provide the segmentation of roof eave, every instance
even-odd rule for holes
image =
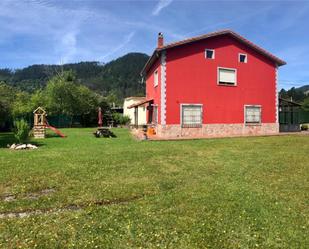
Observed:
[[[142,70],[140,74],[142,76],[146,75],[145,74],[149,69],[152,65],[156,58],[157,59],[159,56],[159,54],[161,50],[157,49],[156,48],[146,63]]]

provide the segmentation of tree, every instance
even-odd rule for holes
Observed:
[[[10,124],[12,120],[12,105],[14,101],[16,93],[16,91],[14,88],[7,85],[2,82],[0,82],[0,129],[5,129],[9,128]]]
[[[97,109],[101,101],[101,96],[95,93],[85,86],[81,85],[76,82],[76,77],[72,71],[64,71],[59,74],[51,79],[43,93],[46,97],[46,108],[51,115],[64,115],[69,116],[72,120],[74,116],[79,116],[84,126],[88,125],[93,122],[97,115]]]
[[[302,109],[306,111],[309,111],[309,97],[307,97],[302,103]]]
[[[23,92],[20,92],[16,93],[15,99],[12,105],[12,117],[13,115],[14,119],[21,118],[25,118],[30,114],[28,113],[32,113],[33,109],[32,111],[30,100],[31,96],[29,93]]]
[[[65,114],[69,116],[73,116],[76,112],[76,102],[78,94],[77,88],[74,82],[75,78],[72,71],[64,71],[59,74],[51,79],[48,83],[46,88],[44,92],[46,95],[47,101],[46,105],[50,113],[59,115],[61,114]]]

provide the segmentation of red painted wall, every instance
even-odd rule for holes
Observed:
[[[160,118],[161,108],[161,69],[160,58],[158,58],[158,59],[149,70],[147,73],[146,82],[146,98],[149,99],[154,99],[153,105],[158,105],[158,121],[159,125],[161,122]],[[156,87],[154,87],[154,73],[157,69],[158,71],[158,78],[159,76],[158,86]],[[149,112],[146,113],[149,115]],[[147,115],[147,119],[148,121],[148,117]]]
[[[167,50],[166,83],[166,124],[180,124],[180,104],[184,103],[203,104],[203,123],[244,123],[244,105],[262,105],[262,123],[274,123],[276,120],[276,114],[275,71],[276,67],[274,63],[258,53],[232,38],[228,36],[221,36],[173,48]],[[237,86],[223,86],[217,85],[217,67],[237,68]],[[160,104],[160,86],[156,89],[153,88],[153,73],[155,69],[159,64],[159,59],[149,72],[147,82],[147,97],[155,99],[155,103]],[[215,49],[215,60],[205,58],[205,48]],[[238,53],[246,53],[248,57],[248,63],[243,63],[238,62]]]

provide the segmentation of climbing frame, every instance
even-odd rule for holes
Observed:
[[[34,125],[33,130],[34,138],[45,138],[46,130],[46,113],[44,109],[40,107],[39,107],[33,112],[34,114]]]

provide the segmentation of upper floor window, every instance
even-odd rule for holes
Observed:
[[[247,63],[247,54],[239,54],[239,62],[243,63]]]
[[[261,122],[261,106],[257,105],[246,105],[245,108],[245,123],[248,124],[260,124]]]
[[[236,69],[224,68],[218,68],[218,84],[221,85],[235,85],[237,84],[236,79]]]
[[[205,52],[205,57],[208,59],[214,59],[215,57],[215,50],[211,49],[206,49]]]
[[[154,73],[154,87],[158,86],[159,78],[158,71],[157,69]]]

